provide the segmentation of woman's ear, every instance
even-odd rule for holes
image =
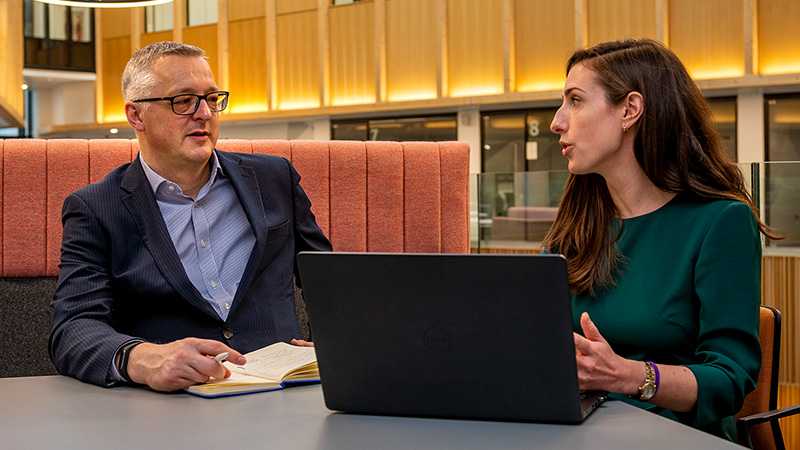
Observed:
[[[138,108],[133,104],[133,103],[129,102],[125,104],[125,112],[127,120],[130,125],[134,130],[139,131],[144,131],[144,123],[141,116],[142,111]]]
[[[622,120],[622,124],[623,130],[629,129],[636,125],[644,111],[644,100],[642,95],[639,92],[633,91],[629,93],[623,101],[624,105],[624,114]]]

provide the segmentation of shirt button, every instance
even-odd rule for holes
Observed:
[[[203,239],[200,242],[200,244],[202,248],[206,248],[208,244],[207,240]]]
[[[213,288],[217,288],[219,284],[216,280],[212,280],[210,283],[211,287]]]
[[[223,335],[225,338],[226,339],[231,339],[234,335],[233,331],[227,328],[224,328],[223,331]]]
[[[230,305],[229,303],[225,303],[224,305],[225,309],[229,310],[230,309]]]

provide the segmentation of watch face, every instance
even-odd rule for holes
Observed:
[[[649,383],[644,386],[642,390],[641,397],[644,400],[648,400],[652,398],[655,394],[655,385],[650,383]]]

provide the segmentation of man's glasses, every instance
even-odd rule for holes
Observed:
[[[199,107],[201,100],[205,100],[209,108],[213,112],[219,112],[224,110],[228,105],[229,92],[225,91],[215,91],[204,95],[192,94],[180,94],[175,96],[152,98],[148,98],[133,100],[134,103],[143,102],[170,101],[173,113],[180,115],[191,115],[195,114]]]

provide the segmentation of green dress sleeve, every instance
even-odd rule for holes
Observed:
[[[759,323],[761,246],[758,228],[749,207],[743,203],[731,202],[726,206],[709,228],[702,242],[694,271],[695,301],[699,316],[699,330],[695,355],[698,362],[687,366],[693,373],[698,383],[698,397],[694,410],[683,414],[683,419],[701,429],[710,427],[721,418],[735,415],[741,407],[745,396],[754,389],[760,366],[760,346],[758,338]]]

